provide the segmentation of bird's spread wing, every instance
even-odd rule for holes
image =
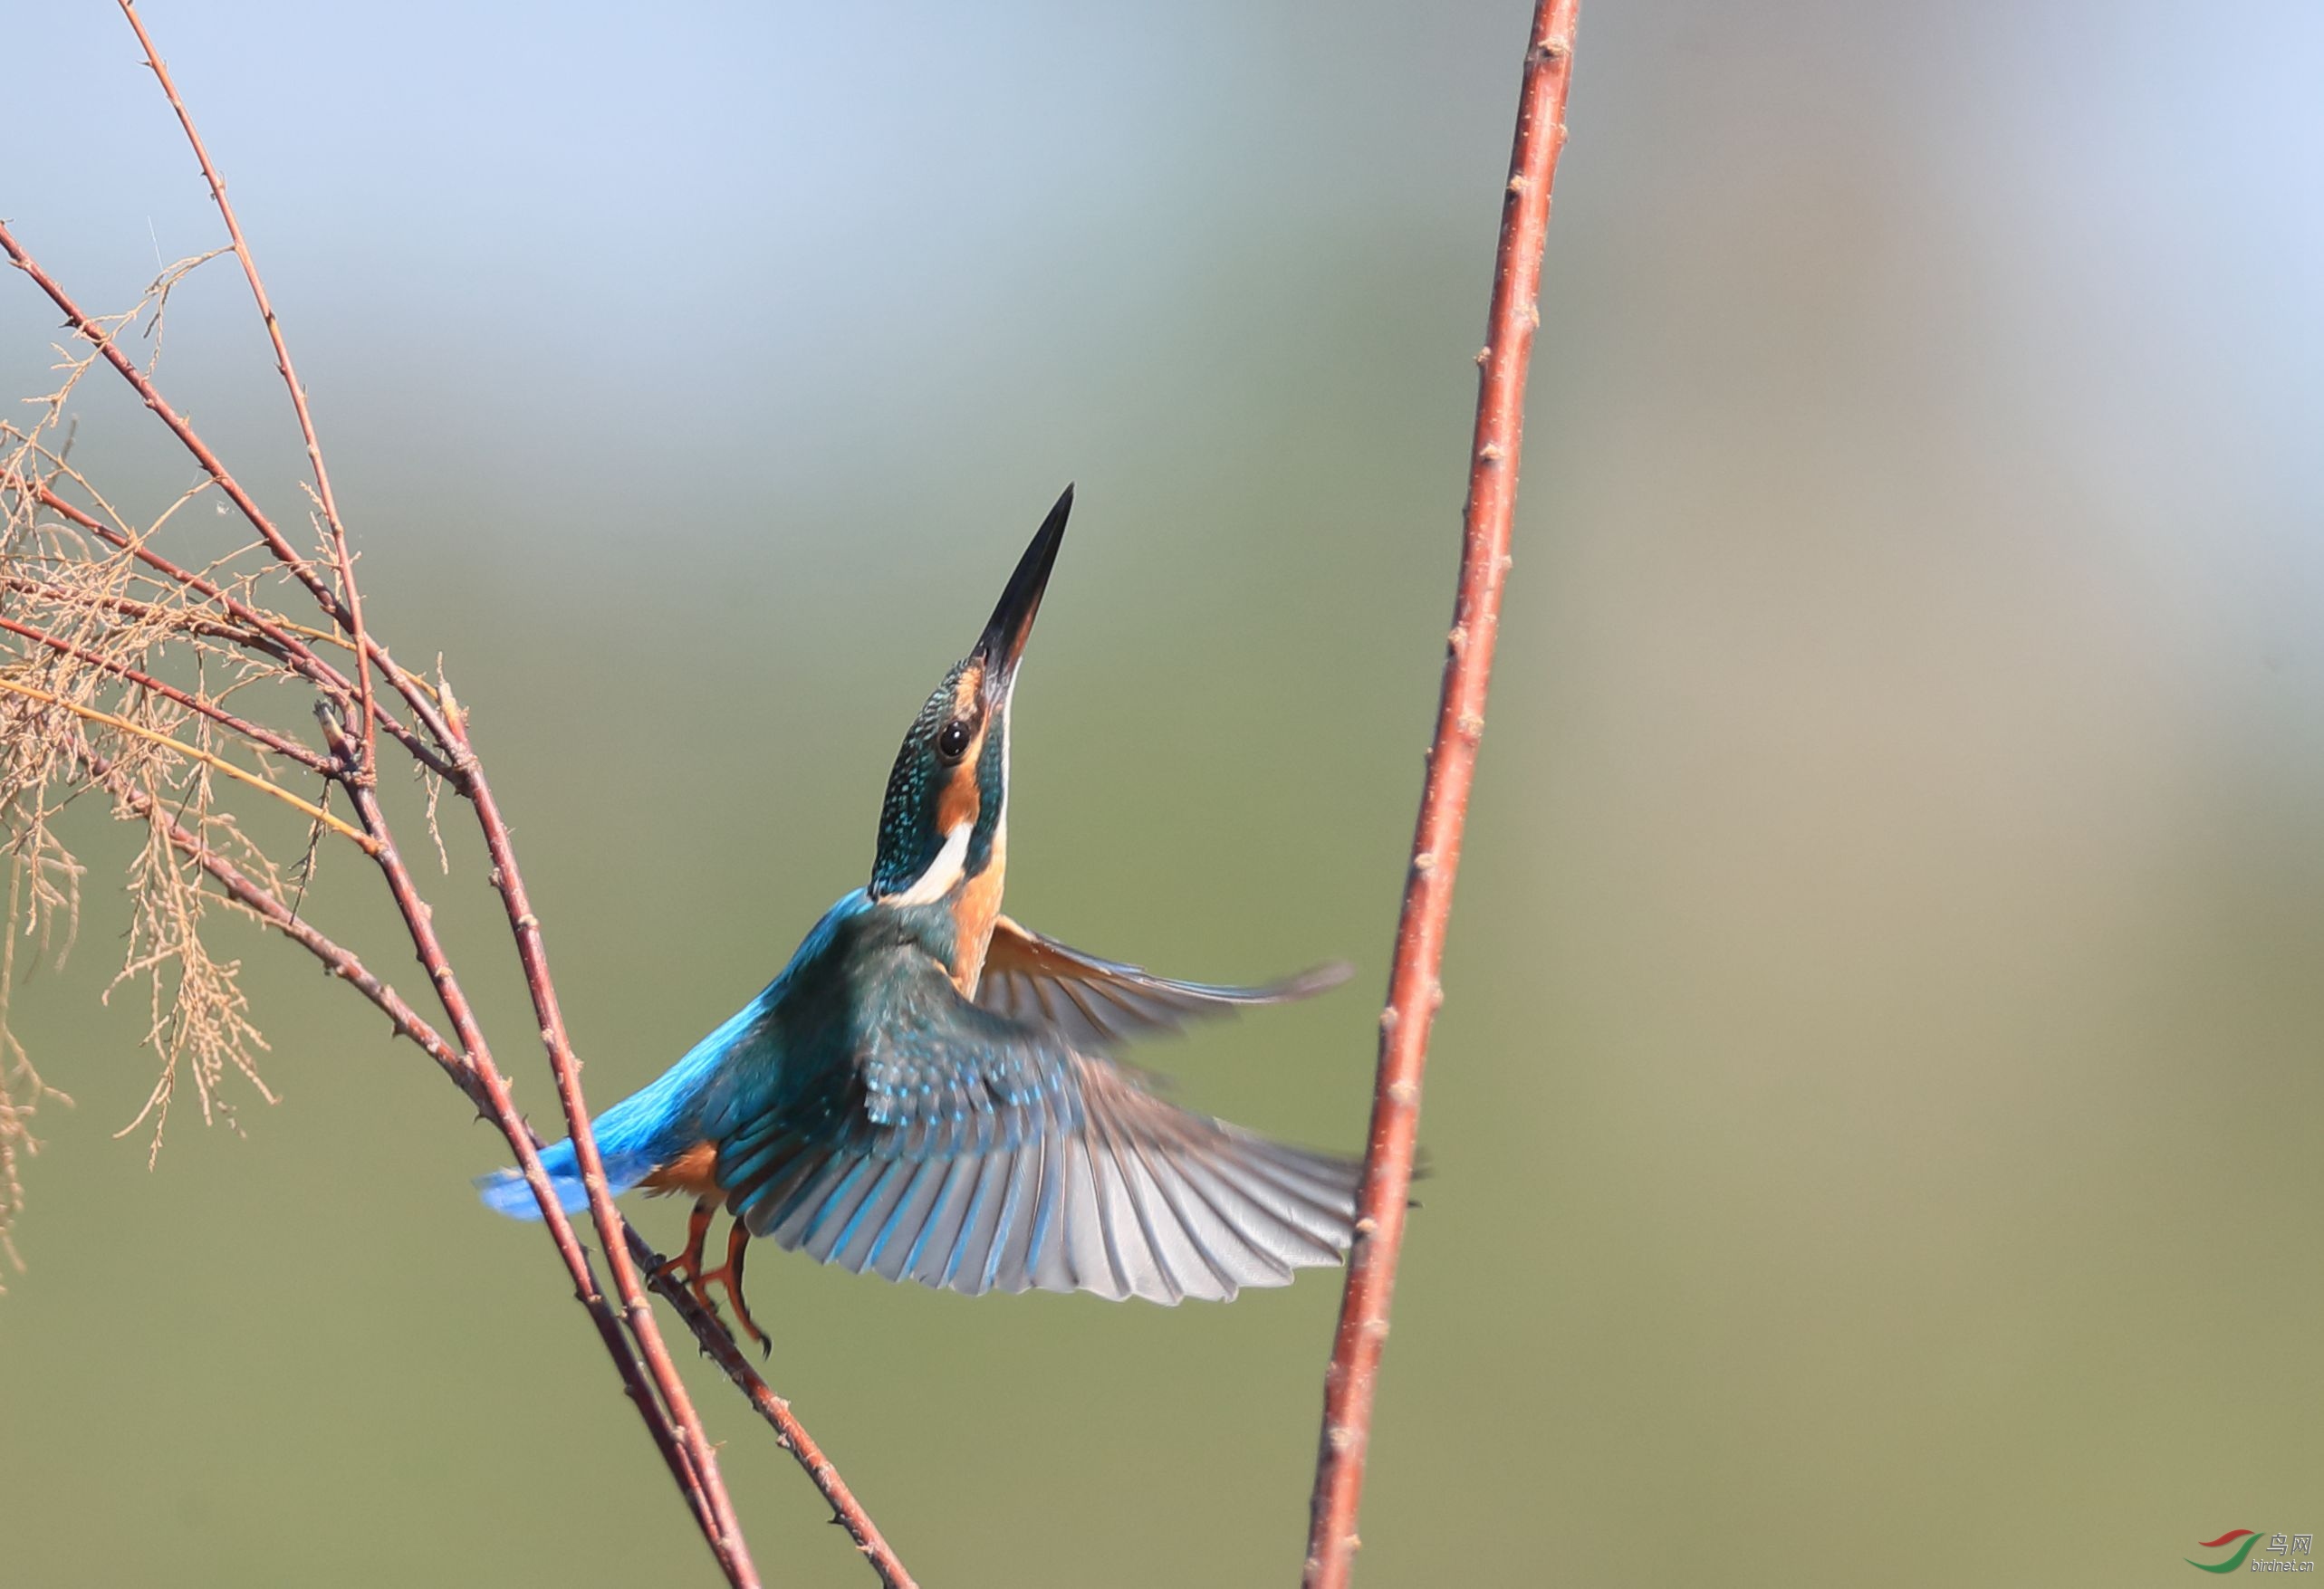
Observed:
[[[1282,1145],[1154,1097],[1123,1069],[1069,1044],[1053,1027],[1023,1023],[963,1000],[934,962],[903,986],[855,1059],[823,1090],[731,1131],[719,1144],[718,1179],[751,1232],[851,1269],[974,1294],[1037,1288],[1163,1301],[1231,1298],[1242,1287],[1286,1284],[1296,1268],[1338,1263],[1349,1246],[1358,1166],[1351,1162]]]
[[[1085,1048],[1110,1048],[1136,1037],[1176,1031],[1191,1019],[1233,1014],[1238,1008],[1291,1001],[1312,996],[1346,981],[1350,968],[1340,962],[1256,988],[1215,985],[1164,979],[1133,966],[1096,958],[1032,932],[1004,914],[995,921],[975,997],[978,1005],[1027,1024],[1052,1026],[1068,1043]]]

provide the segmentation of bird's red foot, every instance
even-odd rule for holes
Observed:
[[[688,1220],[687,1245],[682,1254],[665,1262],[658,1278],[678,1280],[705,1309],[716,1317],[719,1309],[708,1288],[715,1283],[724,1286],[736,1322],[764,1355],[771,1354],[771,1342],[751,1316],[743,1292],[744,1255],[751,1234],[739,1219],[730,1228],[726,1261],[717,1268],[705,1270],[705,1248],[718,1201],[712,1197],[698,1201]]]
[[[719,1268],[706,1273],[698,1271],[689,1288],[704,1306],[716,1311],[706,1289],[714,1281],[724,1286],[735,1319],[751,1340],[760,1347],[763,1357],[771,1354],[771,1341],[751,1317],[743,1291],[744,1259],[752,1234],[739,1218],[730,1227],[726,1261]]]
[[[716,1199],[706,1197],[696,1202],[689,1216],[687,1246],[680,1254],[664,1261],[653,1276],[657,1281],[677,1280],[691,1286],[695,1277],[700,1274],[705,1256],[704,1249],[715,1211]]]

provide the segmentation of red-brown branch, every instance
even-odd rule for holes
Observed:
[[[1579,0],[1538,0],[1530,34],[1483,355],[1457,595],[1436,726],[1398,925],[1388,1005],[1382,1016],[1376,1086],[1357,1228],[1329,1370],[1303,1581],[1309,1589],[1342,1589],[1351,1576],[1377,1374],[1385,1341],[1410,1187],[1429,1029],[1443,996],[1439,975],[1465,820],[1481,732],[1510,550],[1529,357],[1540,318],[1537,299],[1552,185],[1565,134],[1563,120]]]
[[[739,1526],[734,1517],[712,1449],[681,1377],[663,1341],[629,1242],[628,1226],[615,1206],[580,1084],[581,1063],[571,1048],[548,965],[538,918],[531,907],[510,837],[460,713],[447,713],[459,788],[477,817],[492,866],[492,880],[502,896],[589,1201],[631,1334],[727,1531],[726,1543],[746,1563]]]
[[[629,1232],[632,1251],[655,1290],[677,1311],[705,1349],[776,1433],[780,1444],[793,1456],[833,1510],[834,1517],[888,1589],[917,1589],[917,1584],[833,1465],[792,1413],[788,1402],[775,1393],[737,1347],[728,1331],[688,1291],[681,1279],[665,1270],[658,1255],[633,1229]]]
[[[578,1067],[558,1017],[549,1051],[580,1156],[598,1165],[591,1212],[622,1285],[622,1311],[662,1396],[648,1417],[667,1416],[674,1428],[655,1434],[730,1582],[756,1584],[710,1446],[638,1286],[639,1267],[654,1273],[661,1260],[603,1199],[603,1177],[579,1088]],[[247,493],[143,375],[0,224],[0,249],[62,311],[77,333],[93,342],[257,530],[272,552],[301,580],[331,620],[351,629],[350,616],[258,510]],[[418,681],[397,665],[376,638],[365,636],[357,656],[380,669],[435,741],[434,744],[380,709],[379,721],[419,761],[445,776],[479,809],[499,877],[517,878],[509,837],[466,737],[461,715],[447,696],[440,707]],[[706,1352],[719,1359],[808,1472],[873,1566],[891,1585],[912,1583],[868,1515],[784,1404],[733,1351],[731,1340],[714,1316],[680,1304]],[[283,626],[34,483],[10,474],[0,484],[32,492],[43,504],[177,582],[216,601],[252,633],[242,638],[280,656],[332,699],[352,699],[355,686]],[[390,838],[374,838],[390,880],[422,962],[442,993],[451,970]],[[554,1017],[554,996],[536,924],[528,932],[520,878],[510,913],[532,991]],[[501,1124],[501,1106],[514,1108],[462,998],[455,1029],[487,1060],[463,1086],[484,1086],[485,1112]],[[403,1006],[374,998],[399,1028],[443,1065],[450,1050]],[[537,1160],[537,1140],[519,1119],[519,1160],[537,1201],[552,1196]],[[552,1201],[543,1210],[562,1252],[567,1240],[580,1251],[570,1223]],[[584,1260],[577,1289],[585,1304],[605,1302]],[[356,747],[344,736],[332,746],[342,764],[357,763]],[[386,828],[373,799],[366,818]],[[295,931],[290,934],[315,952],[317,945]],[[368,792],[348,779],[351,795]],[[625,1364],[625,1383],[640,1386]]]
[[[14,633],[87,663],[204,716],[265,749],[295,761],[315,771],[328,775],[336,771],[339,763],[262,725],[249,722],[213,704],[70,640],[0,616],[0,630]]]
[[[21,244],[5,223],[0,223],[0,249],[62,311],[77,336],[92,344],[179,441],[260,536],[271,553],[303,585],[331,621],[355,633],[352,612],[280,531],[189,424],[165,400],[146,373],[119,349],[113,334],[84,313]],[[384,647],[367,637],[357,655],[359,675],[367,663],[377,664],[426,727],[441,740],[444,727],[425,693],[388,655]],[[368,681],[348,688],[359,695],[369,690]],[[408,741],[418,754],[419,741]]]
[[[706,1496],[610,1307],[607,1304],[570,1221],[563,1216],[537,1157],[537,1140],[516,1113],[504,1080],[491,1068],[488,1052],[481,1065],[448,1044],[394,990],[368,970],[354,953],[343,949],[158,806],[151,797],[120,777],[108,759],[84,745],[80,754],[96,780],[144,819],[159,826],[175,847],[201,867],[228,896],[311,952],[330,973],[348,982],[389,1017],[393,1032],[410,1039],[432,1058],[506,1136],[552,1225],[552,1238],[573,1281],[577,1297],[590,1312],[626,1389],[706,1534],[715,1525]]]
[[[145,371],[118,348],[114,334],[91,319],[22,246],[5,224],[0,222],[0,247],[65,316],[75,335],[91,343],[138,394],[142,401],[170,430],[261,537],[274,555],[307,588],[320,607],[335,622],[351,628],[351,617],[330,585],[297,550],[207,445],[159,392]]]
[[[131,0],[119,2],[197,158],[264,321],[277,359],[278,369],[289,391],[316,484],[317,496],[331,541],[351,637],[359,659],[367,654],[363,616],[348,542],[303,389],[297,379],[285,339],[244,234],[204,143]],[[373,744],[374,701],[369,667],[357,667],[361,713],[360,742],[369,755]]]
[[[309,950],[388,1014],[395,1029],[427,1051],[507,1134],[562,1256],[731,1583],[754,1585],[757,1582],[708,1442],[652,1318],[639,1270],[659,1277],[660,1259],[613,1211],[541,943],[504,826],[448,698],[442,708],[365,633],[346,537],[303,389],[265,288],[215,165],[130,0],[119,0],[197,156],[264,319],[306,445],[341,584],[336,595],[146,376],[0,224],[0,246],[166,425],[330,618],[351,632],[357,665],[352,684],[295,636],[190,570],[178,567],[39,485],[11,475],[5,482],[115,546],[124,548],[172,581],[217,602],[249,632],[238,637],[274,652],[331,695],[360,700],[360,741],[332,722],[336,760],[329,761],[264,729],[118,665],[111,670],[341,780],[355,800],[419,957],[468,1053],[459,1053],[356,961],[92,758],[97,774],[197,862],[233,897]],[[371,728],[376,717],[421,761],[454,778],[483,822],[591,1198],[592,1215],[615,1271],[629,1335],[623,1336],[539,1163],[537,1141],[514,1107],[385,822],[370,790]],[[722,1327],[679,1287],[659,1286],[792,1452],[886,1583],[909,1586],[911,1579],[812,1439],[736,1351]],[[436,745],[376,709],[369,668],[376,664],[437,741]],[[82,656],[72,643],[11,623],[25,637]]]
[[[241,601],[215,582],[152,550],[140,540],[108,524],[44,485],[11,472],[0,472],[0,487],[24,493],[78,527],[131,555],[170,582],[192,590],[217,605],[250,633],[228,637],[248,644],[256,642],[329,694],[356,697],[356,686],[297,636],[269,615]],[[451,764],[427,740],[381,708],[379,721],[416,758],[441,776],[449,776]],[[370,655],[394,682],[402,675],[375,641],[368,643]],[[126,599],[116,598],[116,604],[130,611]]]
[[[579,1242],[542,1168],[533,1142],[490,1058],[483,1030],[432,925],[432,909],[425,903],[395,847],[370,780],[343,780],[367,832],[379,843],[374,857],[385,876],[423,967],[492,1101],[495,1120],[508,1135],[546,1219],[558,1232],[559,1246]],[[690,1472],[689,1500],[697,1488],[706,1505],[705,1536],[735,1589],[755,1589],[758,1580],[717,1468],[716,1458],[643,1302],[630,1303],[638,1283],[619,1215],[605,1220],[610,1201],[592,1210],[610,1265],[629,1285],[619,1287],[629,1341],[652,1379],[674,1442]],[[325,706],[321,710],[335,754],[352,763],[362,751]],[[606,1305],[591,1277],[587,1302],[594,1312]],[[472,756],[462,769],[464,777],[475,776]]]
[[[627,1245],[640,1272],[680,1316],[700,1345],[775,1431],[779,1443],[794,1457],[888,1589],[917,1589],[916,1582],[811,1434],[737,1348],[724,1325],[697,1301],[635,1227],[625,1228]],[[507,1130],[492,1089],[472,1058],[451,1045],[394,990],[348,952],[162,812],[159,817],[173,844],[203,867],[228,895],[316,957],[329,973],[347,982],[388,1017],[393,1032],[414,1042],[470,1097],[482,1115]],[[626,1389],[682,1483],[694,1472],[669,1430],[638,1360],[619,1333],[619,1319],[597,1287],[593,1272],[584,1268],[586,1290],[577,1278],[577,1294],[591,1313],[623,1373]],[[84,755],[94,771],[148,820],[157,819],[151,800],[141,792],[111,781],[112,769],[91,751]],[[687,1493],[702,1519],[710,1516],[697,1483]],[[537,1152],[543,1141],[525,1125],[523,1138]]]

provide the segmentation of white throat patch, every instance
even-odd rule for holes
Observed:
[[[974,826],[973,820],[964,818],[947,830],[943,846],[925,871],[909,888],[882,902],[897,905],[917,905],[933,903],[944,897],[959,882],[964,872],[968,846]]]

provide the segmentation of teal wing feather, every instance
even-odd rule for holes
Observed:
[[[1190,1020],[1230,1015],[1244,1008],[1287,1002],[1313,996],[1346,981],[1351,968],[1335,962],[1272,983],[1249,987],[1191,982],[1159,977],[1140,968],[1089,955],[1023,927],[1004,914],[995,921],[975,1000],[995,1013],[1053,1029],[1068,1041],[1085,1048],[1113,1048],[1136,1038],[1176,1032]]]
[[[849,1268],[973,1294],[1035,1288],[1161,1301],[1231,1298],[1242,1287],[1286,1284],[1295,1268],[1340,1262],[1350,1242],[1358,1166],[1349,1161],[1286,1146],[1158,1099],[1123,1069],[1078,1046],[1060,1025],[1019,1019],[963,999],[935,961],[901,946],[862,968],[877,995],[845,1063],[823,1065],[782,1106],[747,1115],[718,1139],[718,1180],[752,1233]]]

